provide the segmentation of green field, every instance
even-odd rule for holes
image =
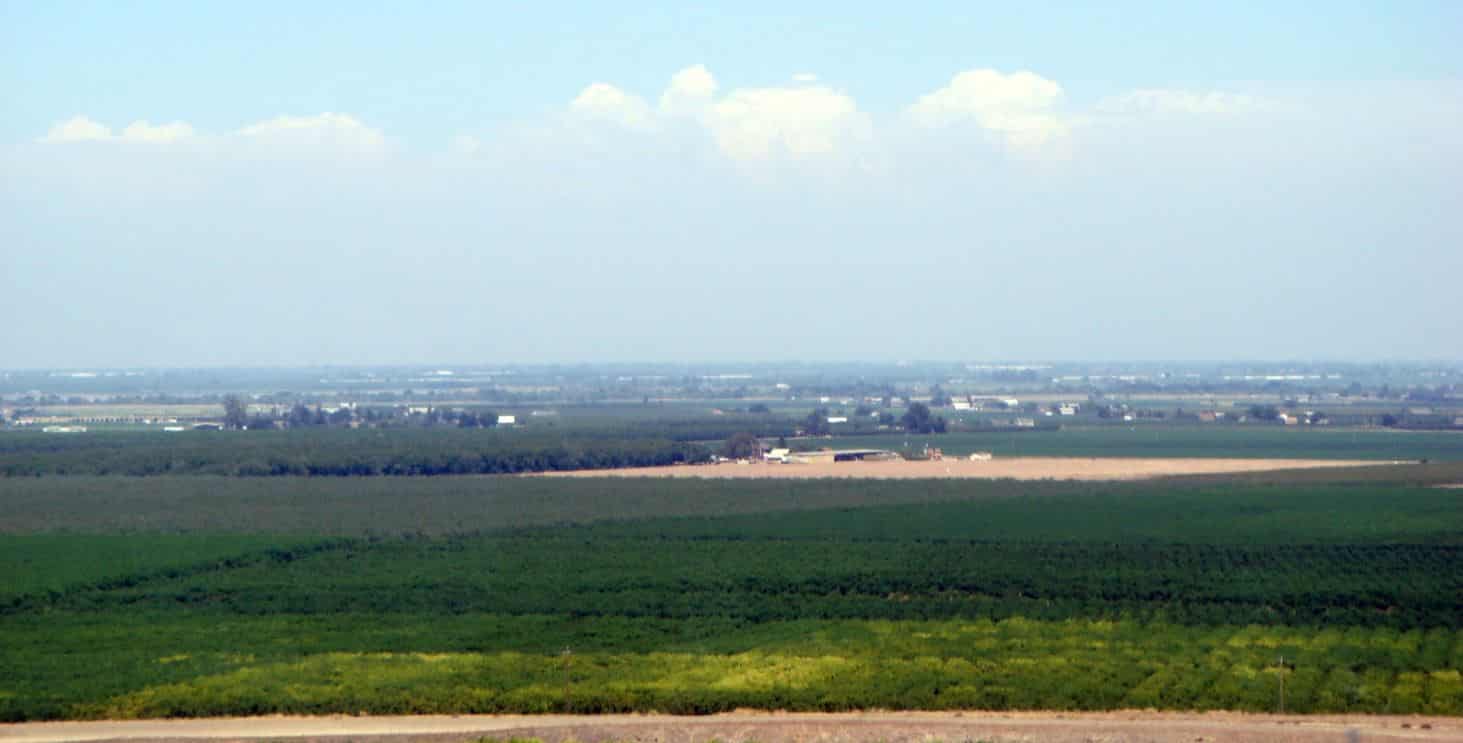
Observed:
[[[1459,478],[1456,464],[1376,469],[1362,485],[1272,475],[1270,481],[1107,483],[591,480],[500,478],[48,478],[0,481],[0,506],[8,513],[0,556],[8,587],[0,609],[0,717],[10,719],[328,712],[513,712],[651,710],[698,713],[746,707],[828,710],[860,708],[1272,709],[1283,673],[1289,711],[1463,712],[1463,492],[1406,484]]]
[[[28,594],[64,591],[90,587],[110,581],[175,574],[180,570],[225,563],[229,561],[255,559],[266,549],[286,550],[319,541],[275,535],[245,535],[157,534],[143,539],[113,535],[78,537],[53,534],[11,535],[0,540],[0,574],[6,579],[0,586],[0,603]]]
[[[935,435],[875,434],[811,440],[819,445],[846,448],[922,449],[925,445],[942,448],[947,455],[965,455],[975,451],[989,451],[999,456],[1282,458],[1331,459],[1463,461],[1463,432],[1431,431],[1405,431],[1311,427],[1149,424],[1131,426],[1073,427],[1060,429],[1010,432],[956,432]]]

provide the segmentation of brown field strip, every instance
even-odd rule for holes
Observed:
[[[980,461],[953,458],[937,461],[906,461],[813,463],[809,464],[735,463],[685,465],[542,473],[553,477],[658,477],[724,479],[761,478],[794,479],[828,478],[875,479],[929,479],[952,478],[1037,480],[1129,480],[1188,475],[1221,474],[1377,465],[1385,462],[1353,460],[1174,458],[1011,457]]]

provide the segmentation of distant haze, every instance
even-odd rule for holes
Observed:
[[[176,17],[148,5],[128,19],[25,4],[0,10],[5,119],[0,162],[0,368],[764,359],[1463,359],[1463,54],[1441,29],[1463,27],[1457,4],[1377,4],[1371,13],[1317,21],[1334,39],[1237,30],[1269,23],[1308,29],[1306,17],[1209,19],[1177,49],[1153,41],[1195,26],[1178,10],[1134,14],[1128,25],[1055,24],[1050,35],[1013,16],[961,18],[963,3],[883,31],[881,19],[829,5],[822,20],[673,14],[671,26],[626,17],[565,29],[529,11],[499,27],[473,7],[332,29],[329,12],[295,19],[294,36],[191,9]],[[482,36],[450,32],[429,43],[439,28],[475,24]],[[903,61],[876,70],[860,49]]]

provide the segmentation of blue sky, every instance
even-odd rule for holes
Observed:
[[[1445,277],[1458,275],[1463,231],[1455,182],[1463,160],[1463,53],[1456,42],[1463,4],[1447,2],[909,4],[805,3],[665,4],[73,3],[0,2],[0,259],[0,314],[27,319],[0,327],[5,366],[833,358],[1460,358],[1463,300]],[[722,308],[742,304],[754,328],[719,328]],[[223,348],[193,341],[211,331],[233,339]],[[321,281],[343,290],[321,303]]]
[[[704,63],[731,86],[777,85],[797,72],[813,72],[857,98],[869,111],[890,111],[968,68],[1029,69],[1061,82],[1078,102],[1132,87],[1213,87],[1248,81],[1299,82],[1457,79],[1463,72],[1456,34],[1463,25],[1463,4],[1444,2],[1314,2],[914,3],[893,13],[882,3],[811,2],[790,13],[786,3],[430,3],[226,3],[6,2],[4,6],[4,135],[12,142],[36,137],[56,120],[80,112],[101,120],[184,119],[207,128],[225,128],[279,113],[347,111],[423,146],[434,139],[554,109],[588,82],[604,79],[650,94],[682,66]]]

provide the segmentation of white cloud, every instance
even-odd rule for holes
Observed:
[[[53,125],[44,137],[40,141],[48,143],[59,143],[84,141],[109,140],[112,136],[110,128],[84,116],[76,116],[65,121]]]
[[[794,74],[792,77],[793,81],[799,83],[812,83],[817,82],[819,78],[816,74],[808,72]]]
[[[453,138],[451,145],[452,150],[461,154],[471,155],[482,151],[483,147],[483,142],[477,137],[470,135],[460,135]]]
[[[723,154],[734,159],[752,160],[783,156],[804,157],[834,152],[843,144],[866,139],[872,129],[868,118],[847,95],[824,86],[802,85],[783,87],[733,89],[718,99],[719,82],[705,66],[697,64],[676,72],[660,96],[654,111],[641,98],[608,83],[595,83],[585,87],[569,105],[570,112],[583,118],[609,122],[638,131],[664,131],[670,118],[690,119],[707,134]]]
[[[698,64],[681,70],[673,76],[668,86],[659,99],[658,109],[660,113],[668,115],[698,115],[712,102],[719,85],[714,77],[704,65]]]
[[[154,126],[146,120],[141,120],[133,123],[123,130],[121,138],[128,141],[155,143],[165,143],[187,138],[194,136],[194,131],[190,124],[179,121]]]
[[[1260,100],[1250,95],[1216,91],[1202,92],[1174,89],[1141,89],[1104,99],[1097,104],[1097,110],[1103,113],[1118,114],[1154,114],[1161,115],[1184,114],[1234,114],[1256,109],[1262,105]]]
[[[970,122],[999,135],[1012,147],[1026,149],[1038,147],[1068,134],[1072,123],[1059,109],[1064,94],[1060,84],[1027,71],[1019,71],[1008,75],[992,69],[977,69],[962,72],[954,76],[948,85],[921,97],[906,109],[906,115],[918,125],[929,128],[938,128]]]
[[[294,116],[284,115],[246,126],[234,134],[252,142],[268,143],[285,147],[300,147],[312,149],[335,148],[358,152],[375,152],[384,149],[387,140],[379,130],[369,127],[350,115],[327,112],[311,116]]]
[[[575,114],[589,119],[607,121],[632,129],[642,130],[654,127],[653,115],[648,104],[642,99],[607,83],[597,82],[585,87],[570,104],[570,110]]]
[[[831,153],[842,144],[868,139],[872,128],[867,115],[859,111],[855,102],[850,96],[825,87],[737,89],[712,106],[707,117],[707,124],[723,152],[735,158],[763,159],[780,153],[801,156]]]
[[[137,120],[116,134],[107,126],[83,116],[77,116],[53,126],[40,141],[44,143],[63,143],[85,141],[99,141],[163,145],[197,139],[211,147],[226,149],[246,144],[264,145],[284,151],[333,149],[360,152],[374,152],[384,148],[386,141],[381,132],[348,115],[331,113],[309,116],[280,116],[243,127],[229,134],[200,137],[191,125],[182,121],[154,124],[146,120]]]

